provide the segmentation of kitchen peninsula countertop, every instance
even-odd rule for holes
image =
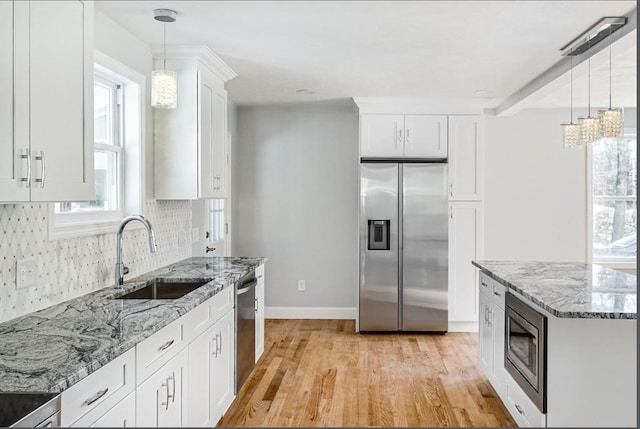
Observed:
[[[637,319],[637,295],[636,276],[611,269],[596,264],[547,262],[491,261],[471,261],[474,265],[495,280],[515,291],[558,318],[619,319]]]
[[[194,257],[172,264],[125,282],[124,288],[108,287],[18,318],[0,324],[0,392],[62,392],[200,304],[234,283],[243,276],[264,263],[267,258],[223,257]],[[178,299],[138,300],[124,300],[115,298],[145,285],[147,281],[156,277],[175,280],[206,279],[208,283]]]

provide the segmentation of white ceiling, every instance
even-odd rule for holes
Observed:
[[[167,25],[168,44],[205,44],[217,53],[239,76],[226,84],[230,98],[240,105],[342,99],[353,97],[377,97],[451,99],[470,106],[492,108],[561,59],[559,49],[602,17],[626,15],[635,5],[634,1],[262,1],[95,1],[97,9],[149,44],[162,44],[162,25],[153,19],[153,9],[163,7],[178,11],[178,21]],[[635,98],[635,33],[632,60],[616,70],[620,80],[633,81]],[[315,94],[303,95],[295,92],[299,89],[313,89]],[[569,97],[559,97],[555,101],[547,100],[548,105],[558,104]],[[489,90],[489,95],[475,95],[474,90]]]

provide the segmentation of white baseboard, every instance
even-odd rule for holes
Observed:
[[[479,332],[479,322],[464,322],[448,321],[448,332]]]
[[[355,320],[356,318],[357,311],[356,307],[265,307],[265,318],[278,319],[346,319]]]

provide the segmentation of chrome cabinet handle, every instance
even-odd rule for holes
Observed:
[[[488,286],[485,282],[481,282],[481,285],[487,288],[488,288]]]
[[[40,156],[36,155],[35,159],[41,161],[41,178],[39,179],[35,179],[36,183],[40,183],[40,188],[44,188],[45,184],[46,169],[45,164],[45,158],[44,151],[40,151]]]
[[[255,308],[254,309],[257,314],[258,310],[258,298],[257,297],[255,298],[254,299]]]
[[[220,332],[217,334],[217,338],[219,335],[219,341],[215,341],[217,342],[217,354],[222,353],[222,336]]]
[[[96,402],[97,401],[101,398],[108,392],[109,388],[108,387],[101,391],[98,391],[95,396],[89,399],[84,402],[84,405],[89,406]]]
[[[213,341],[215,341],[214,352],[212,352],[212,356],[217,357],[218,355],[218,334],[216,333],[212,340]]]
[[[176,385],[175,372],[172,372],[172,374],[167,380],[167,385],[169,380],[173,381],[172,382],[172,391],[171,395],[168,395],[168,398],[170,398],[172,403],[176,402],[175,401],[175,395]],[[168,391],[168,386],[167,389]]]
[[[396,121],[397,132],[397,136],[396,143],[395,147],[397,148],[399,144],[402,144],[403,138],[402,128],[400,128]]]
[[[495,296],[500,296],[498,297],[502,296],[499,292],[495,291],[493,292]]]
[[[516,409],[517,409],[517,410],[521,415],[525,415],[525,413],[523,409],[517,404],[514,404]]]
[[[169,392],[168,382],[169,378],[166,378],[164,382],[160,385],[166,389],[166,398],[165,402],[163,402],[162,401],[161,406],[165,406],[165,410],[168,410],[169,402],[170,397]]]
[[[163,351],[170,347],[173,344],[175,340],[172,339],[163,345],[159,347],[159,351]]]
[[[217,248],[213,247],[206,246],[205,254],[206,253],[207,253],[215,251],[216,249]]]
[[[453,192],[454,186],[454,184],[452,183],[450,183],[450,196],[453,196],[454,194],[454,190]]]
[[[31,163],[31,153],[29,148],[27,148],[25,154],[21,155],[20,154],[20,159],[26,159],[27,161],[27,177],[25,178],[21,178],[20,181],[22,182],[26,182],[28,188],[29,187],[31,186],[31,176],[32,172]]]
[[[408,143],[410,142],[410,128],[406,128],[405,131],[405,142]]]

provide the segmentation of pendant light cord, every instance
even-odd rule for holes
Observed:
[[[166,71],[166,22],[163,22],[164,37],[163,44],[164,49],[163,50],[163,58],[164,56],[163,65],[163,71]]]

